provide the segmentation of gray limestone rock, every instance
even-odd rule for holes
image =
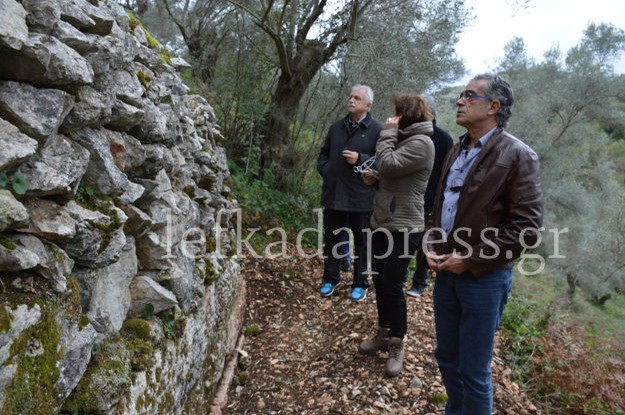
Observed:
[[[173,293],[162,286],[149,277],[143,276],[136,276],[132,281],[130,288],[131,298],[132,298],[128,316],[132,318],[139,318],[143,316],[147,305],[151,303],[154,313],[170,309],[178,305],[178,301]]]
[[[48,137],[56,133],[59,127],[74,105],[74,98],[66,92],[56,89],[37,88],[29,84],[10,81],[0,81],[0,115],[20,129],[21,132],[44,143]]]
[[[26,21],[30,29],[42,33],[51,33],[53,27],[61,18],[59,0],[21,0],[21,3],[27,13]]]
[[[27,210],[22,203],[16,200],[12,193],[4,189],[0,189],[0,233],[7,229],[11,229],[25,225],[28,223],[29,215]]]
[[[28,28],[26,24],[26,12],[21,4],[14,0],[4,0],[0,2],[0,46],[4,46],[16,50],[20,50],[23,44],[28,38]]]
[[[77,98],[76,103],[60,128],[61,131],[67,132],[87,127],[94,127],[106,124],[110,121],[112,113],[113,99],[109,94],[98,91],[89,86],[83,86],[76,92]]]
[[[108,35],[111,31],[114,21],[114,16],[104,8],[100,8],[96,7],[85,0],[66,0],[61,3],[61,19],[70,23],[82,31],[88,33],[96,34],[102,36]]]
[[[48,139],[37,155],[29,159],[20,169],[29,182],[28,191],[28,196],[45,196],[58,195],[69,200],[75,193],[79,183],[86,170],[89,163],[89,151],[78,144],[70,141],[61,135],[55,134]]]
[[[36,152],[38,145],[37,141],[20,132],[18,128],[4,119],[0,118],[0,171],[9,169],[21,163]]]
[[[53,241],[63,241],[72,238],[76,235],[77,222],[67,211],[64,207],[51,200],[34,198],[23,201],[30,217],[30,222],[24,227],[19,229],[19,231],[31,234],[41,238]]]
[[[42,86],[64,86],[92,84],[94,77],[94,72],[89,62],[79,55],[76,51],[52,36],[39,33],[30,33],[21,50],[4,49],[0,50],[0,78],[30,83]]]
[[[90,154],[90,161],[86,173],[83,177],[82,181],[83,185],[93,187],[94,190],[103,195],[116,196],[123,194],[128,184],[128,178],[116,165],[111,151],[110,144],[106,131],[103,129],[98,129],[85,128],[71,133],[71,139],[89,150]]]
[[[22,245],[15,236],[11,236],[7,239],[13,243],[6,243],[0,244],[0,270],[2,271],[17,272],[32,269],[39,263],[40,259],[38,255]]]
[[[95,268],[105,267],[117,261],[123,248],[127,244],[127,239],[123,231],[123,226],[127,218],[124,212],[113,205],[100,204],[99,209],[103,211],[109,210],[106,214],[101,212],[85,208],[70,200],[64,208],[68,215],[76,221],[76,234],[70,239],[58,243],[76,263],[84,267]]]
[[[137,271],[137,261],[135,253],[134,241],[130,238],[120,254],[119,260],[103,268],[89,269],[76,269],[74,273],[85,290],[82,294],[88,309],[87,315],[96,330],[100,333],[110,335],[117,333],[120,329],[130,307],[131,297],[129,287],[131,282]]]
[[[24,234],[20,235],[16,235],[12,238],[26,249],[37,255],[39,259],[38,264],[31,270],[51,281],[52,288],[59,293],[64,293],[67,288],[67,279],[70,275],[74,265],[74,261],[60,248],[54,244],[31,235]]]
[[[144,89],[136,75],[131,73],[126,70],[117,70],[105,73],[104,73],[97,76],[94,83],[94,87],[99,90],[103,91],[105,90],[114,96],[130,105],[140,108],[146,104],[142,98],[144,93]]]
[[[118,131],[127,131],[139,124],[143,118],[144,114],[143,110],[133,105],[128,104],[121,100],[117,99],[112,105],[110,121],[106,125],[107,128]]]

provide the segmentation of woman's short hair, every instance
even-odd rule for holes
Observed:
[[[396,115],[401,117],[399,123],[399,128],[402,129],[417,122],[430,121],[434,118],[427,102],[423,96],[415,93],[396,93],[393,97],[393,101]]]

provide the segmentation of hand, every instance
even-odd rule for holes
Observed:
[[[446,256],[444,255],[439,255],[437,254],[433,251],[429,251],[425,254],[428,267],[433,271],[438,272],[439,270],[438,268],[440,263],[444,260]]]
[[[342,154],[348,164],[353,165],[357,163],[359,157],[359,153],[354,151],[346,150],[342,150]]]
[[[428,252],[426,255],[428,265],[432,270],[436,272],[443,271],[447,271],[458,275],[462,274],[468,270],[468,267],[465,262],[458,253],[454,253],[442,255],[438,255],[432,252]]]
[[[378,178],[377,180],[373,175],[363,174],[362,177],[363,181],[367,186],[371,187],[375,186],[378,182]]]
[[[398,127],[399,121],[401,117],[399,116],[394,116],[390,117],[386,120],[385,127],[387,129],[397,129]]]

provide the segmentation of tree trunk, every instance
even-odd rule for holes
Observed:
[[[299,155],[292,138],[290,128],[297,115],[299,104],[311,82],[325,62],[325,45],[320,42],[308,40],[298,47],[296,56],[290,61],[291,73],[282,72],[272,97],[272,104],[265,114],[265,120],[262,126],[260,147],[261,151],[260,168],[259,174],[261,180],[269,169],[273,172],[277,181],[276,185],[278,189],[285,190],[288,186],[288,178],[293,172],[299,161]]]
[[[572,300],[574,296],[578,281],[576,277],[568,272],[567,276],[567,280],[568,286],[567,294],[570,300]]]
[[[190,39],[185,39],[188,48],[189,54],[193,59],[194,63],[193,68],[193,75],[202,81],[207,85],[210,85],[215,74],[217,55],[208,51],[210,47],[210,40],[203,42],[201,38],[203,36],[208,37],[212,35],[204,33],[195,35]]]

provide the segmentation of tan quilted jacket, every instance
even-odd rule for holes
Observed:
[[[423,198],[434,160],[434,146],[430,137],[433,133],[432,122],[428,121],[413,124],[402,130],[392,129],[382,130],[376,148],[376,166],[380,176],[377,192],[374,199],[371,224],[374,229],[383,227],[390,231],[400,231],[404,229],[419,232],[424,230],[424,221]]]

